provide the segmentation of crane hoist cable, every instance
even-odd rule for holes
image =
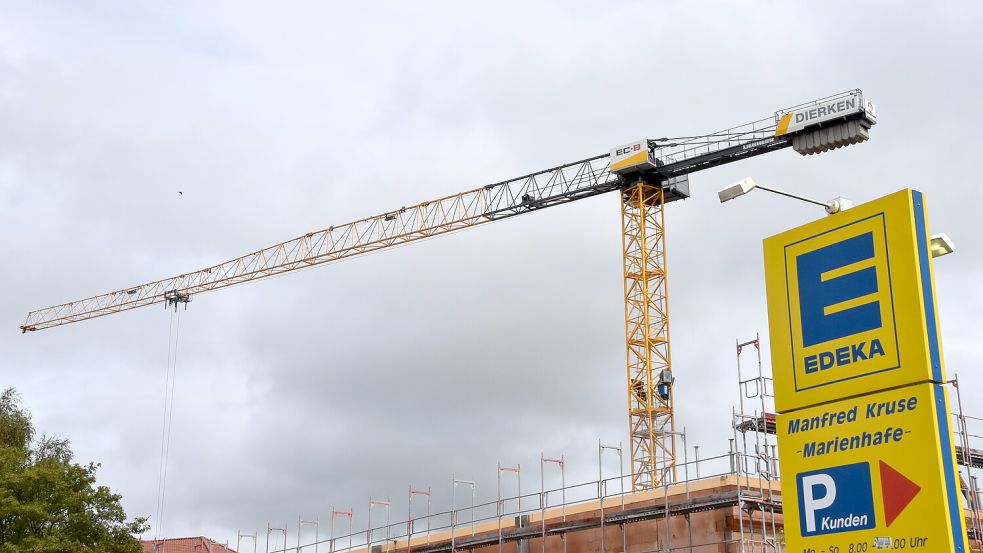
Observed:
[[[161,433],[155,510],[153,520],[155,528],[154,539],[159,540],[161,529],[158,523],[162,518],[161,511],[162,493],[163,473],[165,462],[165,457],[167,434],[167,423],[170,400],[170,383],[172,366],[171,358],[173,343],[174,313],[173,310],[170,314],[168,332],[167,353],[162,391],[163,401],[163,407],[161,421]]]
[[[461,192],[318,230],[206,268],[30,312],[20,328],[25,333],[73,323],[158,303],[189,302],[194,295],[387,249],[610,192],[617,192],[621,200],[625,322],[628,382],[627,388],[633,489],[646,489],[676,478],[672,363],[669,344],[669,320],[665,236],[664,204],[689,197],[689,174],[790,147],[805,156],[867,141],[876,119],[876,107],[858,88],[774,112],[771,116],[709,134],[639,140],[612,148],[609,152]]]
[[[170,312],[170,317],[168,337],[168,351],[163,390],[163,408],[161,426],[161,445],[159,462],[155,527],[155,540],[159,540],[163,531],[167,478],[173,421],[175,395],[177,363],[181,324],[181,312],[178,308],[179,301],[175,301]]]

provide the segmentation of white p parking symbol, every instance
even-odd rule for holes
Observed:
[[[834,479],[828,474],[821,473],[813,475],[804,476],[801,481],[805,521],[807,532],[816,532],[816,521],[815,512],[829,507],[834,503],[836,496],[836,487]],[[820,497],[816,497],[814,491],[817,486],[824,487],[824,494]]]

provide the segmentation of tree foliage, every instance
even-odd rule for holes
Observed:
[[[141,552],[141,547],[134,535],[146,530],[145,519],[138,518],[128,522],[120,501],[122,496],[113,493],[107,486],[95,486],[98,464],[90,463],[82,465],[73,462],[73,454],[68,440],[42,436],[36,439],[30,413],[21,406],[19,397],[13,389],[7,389],[0,396],[0,553],[19,551],[70,552]]]

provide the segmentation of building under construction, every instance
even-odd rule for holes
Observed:
[[[781,484],[777,477],[777,460],[763,447],[758,454],[743,451],[743,445],[754,447],[752,434],[764,434],[751,430],[738,434],[735,443],[742,444],[724,455],[682,462],[680,481],[636,493],[627,490],[628,476],[617,476],[575,485],[500,498],[493,502],[463,506],[406,521],[375,526],[367,530],[285,547],[275,543],[280,536],[267,534],[266,551],[297,551],[343,553],[507,553],[692,552],[785,552]],[[964,490],[967,508],[965,512],[973,551],[980,551],[979,524],[982,515],[976,495],[969,491],[970,482],[976,482],[971,473]],[[983,451],[960,448],[960,454],[973,454],[963,472],[983,468]],[[737,413],[735,422],[748,428],[769,423],[768,417],[743,417]],[[285,543],[288,531],[285,525],[281,530]],[[333,515],[352,515],[335,511]]]
[[[322,523],[298,519],[298,527],[267,528],[265,551],[296,551],[343,553],[573,553],[721,552],[725,553],[784,552],[784,522],[772,398],[772,380],[762,368],[759,338],[736,344],[740,400],[733,414],[729,451],[717,456],[689,458],[685,432],[678,433],[682,454],[674,475],[662,479],[662,485],[639,491],[631,491],[631,476],[624,473],[607,477],[602,472],[604,455],[624,455],[621,445],[597,444],[598,480],[567,486],[563,477],[565,459],[540,456],[540,490],[507,497],[501,494],[501,479],[518,476],[519,467],[498,466],[499,492],[495,501],[479,504],[452,505],[450,510],[431,512],[430,490],[408,489],[407,508],[410,513],[416,501],[427,502],[427,516],[374,526],[358,533],[351,530],[352,511],[332,511],[328,538],[300,541],[302,525]],[[981,551],[982,508],[978,496],[978,472],[983,466],[983,419],[963,414],[960,401],[954,420],[956,451],[961,471],[965,515],[972,551]],[[545,489],[545,472],[559,470],[563,483],[560,488]],[[465,488],[457,498],[474,491],[474,482],[454,479],[454,488]],[[758,355],[751,369],[742,366],[741,358],[749,351]],[[388,517],[390,501],[369,500],[385,508]],[[298,538],[291,546],[288,533]],[[254,537],[252,546],[262,548]],[[958,397],[959,382],[953,382]]]

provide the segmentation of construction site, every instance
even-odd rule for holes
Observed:
[[[435,507],[429,502],[433,490],[408,488],[405,502],[369,499],[367,530],[352,531],[353,509],[334,509],[324,518],[298,519],[294,525],[283,523],[237,535],[236,551],[311,551],[357,553],[448,553],[455,551],[526,553],[564,553],[696,551],[742,553],[786,551],[779,462],[776,450],[771,378],[762,369],[759,338],[736,344],[736,388],[741,390],[739,409],[734,410],[729,451],[703,458],[697,448],[687,455],[685,431],[677,433],[681,454],[672,473],[652,487],[633,491],[630,474],[601,474],[605,456],[620,458],[625,452],[620,444],[597,443],[598,480],[546,489],[546,474],[563,477],[565,460],[542,455],[539,467],[526,467],[527,472],[539,471],[539,487],[530,492],[502,495],[503,478],[508,489],[515,489],[522,467],[498,466],[498,497],[494,502],[473,504],[474,481],[454,480],[449,484],[458,505]],[[983,434],[983,420],[958,411],[953,420],[967,527],[972,551],[979,551],[983,515],[978,496],[979,470],[983,468],[983,451],[979,447]],[[390,510],[405,505],[408,513],[425,510],[425,515],[397,521],[390,520]],[[168,551],[164,547],[147,551]]]
[[[21,328],[24,334],[157,304],[177,313],[177,331],[170,346],[176,364],[180,314],[198,294],[362,255],[608,193],[620,195],[624,289],[627,419],[627,442],[597,444],[597,480],[567,484],[565,457],[541,455],[538,488],[529,492],[529,468],[522,488],[523,467],[497,466],[497,500],[475,505],[475,482],[452,479],[452,505],[431,505],[432,489],[407,488],[405,520],[392,521],[393,500],[369,499],[367,529],[355,532],[353,509],[333,509],[329,516],[299,517],[295,523],[269,523],[265,529],[239,531],[235,551],[297,551],[363,553],[549,552],[554,553],[630,553],[682,551],[751,552],[787,551],[785,521],[800,514],[784,509],[778,445],[774,379],[762,360],[762,340],[737,341],[733,386],[740,398],[728,426],[732,435],[728,451],[701,452],[687,444],[686,426],[676,419],[670,329],[665,208],[690,196],[690,174],[784,149],[808,156],[865,142],[877,120],[876,106],[858,89],[778,110],[762,119],[702,135],[638,140],[612,148],[608,153],[319,230],[204,269],[30,312]],[[981,420],[964,413],[956,379],[935,382],[950,389],[957,402],[944,433],[955,445],[963,517],[972,549],[979,551],[983,533],[977,476],[983,462]],[[719,193],[721,203],[758,188],[819,205],[833,217],[850,209],[853,203],[841,197],[822,202],[765,187],[748,178]],[[878,549],[924,548],[927,538],[898,536],[851,543],[849,553]],[[186,550],[164,536],[144,541],[144,550],[160,553]],[[893,521],[919,491],[915,490],[891,507],[886,517]],[[605,475],[603,459],[616,455],[621,473]],[[562,486],[547,488],[545,474],[559,475]],[[876,356],[879,352],[859,353],[854,346],[854,361]],[[852,514],[845,519],[849,525],[868,520]],[[848,364],[847,354],[836,353],[836,363]],[[832,501],[833,488],[827,486],[825,507]],[[203,540],[193,550],[213,550]],[[848,553],[836,546],[827,553]]]

